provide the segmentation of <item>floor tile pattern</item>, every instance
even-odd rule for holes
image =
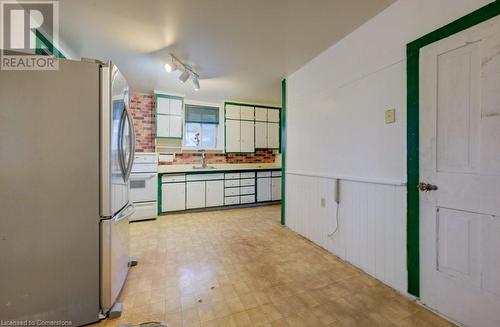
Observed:
[[[131,254],[140,258],[139,265],[131,269],[120,299],[124,306],[123,316],[119,319],[102,321],[97,326],[113,326],[151,321],[162,321],[170,327],[233,326],[415,326],[454,326],[441,318],[402,296],[393,290],[279,224],[280,206],[275,205],[262,207],[167,215],[156,220],[131,224]]]

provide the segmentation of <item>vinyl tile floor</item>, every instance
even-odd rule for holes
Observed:
[[[117,319],[100,321],[96,326],[114,326],[152,321],[163,322],[170,327],[213,326],[430,326],[454,326],[448,322],[352,266],[298,235],[280,224],[280,205],[261,207],[166,215],[154,221],[135,222],[130,225],[131,243],[131,254],[139,258],[139,264],[131,269],[119,300],[123,303],[124,309],[122,316]]]

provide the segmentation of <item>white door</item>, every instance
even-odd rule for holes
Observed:
[[[226,152],[240,152],[240,121],[238,120],[226,120],[226,127],[225,125],[226,131],[225,139],[226,141]]]
[[[243,152],[254,152],[255,150],[255,131],[254,122],[252,121],[241,121],[240,124],[240,141],[241,139],[240,146],[240,151]]]
[[[222,206],[224,203],[224,181],[222,180],[218,180],[216,181],[207,181],[206,184],[206,207],[211,207]]]
[[[205,181],[198,181],[194,182],[187,182],[186,187],[186,209],[202,208],[206,207],[205,206]]]
[[[420,49],[420,181],[437,186],[437,190],[420,192],[420,243],[421,299],[423,303],[454,320],[469,326],[500,326],[500,51],[500,20],[498,17]]]
[[[263,178],[257,178],[257,202],[271,201],[271,179],[270,177],[267,177]]]
[[[267,128],[267,138],[268,148],[273,149],[278,149],[280,145],[279,143],[279,139],[280,127],[279,123],[268,123]]]
[[[162,185],[162,212],[177,211],[186,209],[186,202],[185,204],[186,196],[186,183],[166,183]]]
[[[260,122],[256,121],[255,124],[255,148],[260,149],[264,149],[268,147],[267,142],[267,123],[265,122]]]

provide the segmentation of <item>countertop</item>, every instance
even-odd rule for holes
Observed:
[[[281,166],[274,163],[264,163],[260,164],[259,163],[255,164],[218,164],[208,165],[216,168],[198,169],[193,169],[194,164],[188,165],[160,165],[158,168],[158,174],[173,173],[199,172],[214,172],[227,171],[260,170],[281,169]]]

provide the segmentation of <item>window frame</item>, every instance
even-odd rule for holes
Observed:
[[[182,152],[187,152],[191,151],[196,152],[200,150],[215,152],[224,152],[224,120],[223,105],[220,103],[214,103],[191,100],[184,99],[184,112],[183,127],[184,129],[182,139]],[[217,124],[217,128],[216,137],[217,135],[216,143],[216,147],[206,147],[198,146],[200,147],[186,145],[187,122],[185,118],[187,113],[186,106],[189,105],[193,105],[206,106],[211,107],[218,108],[219,116],[219,123]]]

